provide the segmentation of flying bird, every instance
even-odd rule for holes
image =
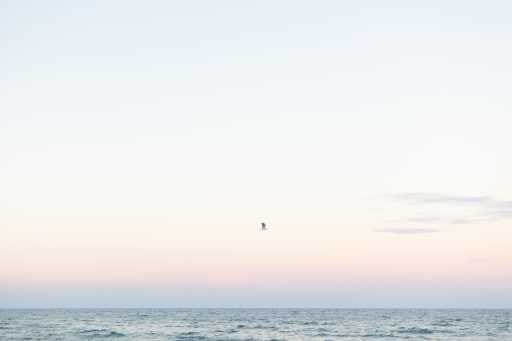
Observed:
[[[261,225],[261,231],[267,231],[266,223],[264,222],[262,222]]]

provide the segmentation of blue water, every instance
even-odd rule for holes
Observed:
[[[218,340],[347,340],[512,340],[512,310],[444,310],[330,309],[152,309],[70,310],[0,310],[0,340],[142,340]]]

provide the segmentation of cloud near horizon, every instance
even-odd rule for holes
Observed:
[[[385,233],[398,234],[423,234],[436,233],[440,232],[439,230],[430,228],[387,228],[385,229],[377,229],[373,231],[378,232]]]
[[[499,200],[491,196],[474,196],[452,195],[417,192],[405,192],[387,195],[395,201],[403,202],[414,205],[425,205],[434,204],[450,206],[466,205],[474,207],[477,211],[467,215],[461,216],[457,214],[452,217],[436,217],[431,215],[422,217],[413,217],[399,220],[415,223],[429,223],[455,225],[463,225],[482,222],[494,222],[500,220],[512,218],[512,200]]]
[[[388,195],[393,199],[398,200],[405,201],[412,204],[428,204],[432,203],[451,204],[486,204],[496,202],[496,200],[489,196],[471,196],[449,195],[440,194],[434,193],[412,192],[403,192]]]

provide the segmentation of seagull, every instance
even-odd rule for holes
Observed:
[[[261,225],[261,231],[267,231],[266,223],[262,222]]]

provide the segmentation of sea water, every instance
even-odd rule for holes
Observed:
[[[53,310],[0,310],[0,340],[142,340],[204,340],[339,340],[501,340],[512,340],[512,310],[475,310],[369,309],[109,309],[91,310],[87,309],[57,309]]]

